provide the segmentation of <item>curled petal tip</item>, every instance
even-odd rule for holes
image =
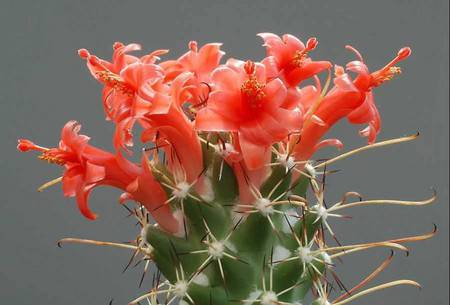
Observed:
[[[131,194],[130,194],[126,192],[124,193],[122,193],[119,198],[119,202],[122,206],[126,201],[131,200],[132,200],[132,198]]]
[[[115,42],[113,45],[113,49],[115,50],[124,46],[125,45],[121,42]]]
[[[83,214],[87,219],[93,221],[97,219],[98,217],[98,215],[93,213],[91,213],[88,215]]]
[[[197,41],[193,41],[195,40],[191,41],[190,41],[188,45],[190,50],[194,52],[197,52],[198,50],[198,45]]]

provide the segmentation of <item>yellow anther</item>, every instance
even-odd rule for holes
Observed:
[[[47,162],[52,164],[56,164],[61,166],[65,164],[65,161],[62,159],[56,156],[55,156],[48,152],[45,152],[38,156],[39,159]]]
[[[129,86],[120,76],[109,71],[100,71],[96,73],[97,77],[107,85],[124,94],[131,96],[134,94],[134,89]]]

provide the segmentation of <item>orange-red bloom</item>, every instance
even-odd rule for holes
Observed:
[[[172,212],[174,198],[165,187],[179,193],[175,186],[167,185],[163,188],[153,175],[149,165],[158,163],[168,175],[165,179],[178,184],[194,186],[192,196],[199,200],[209,200],[211,195],[208,181],[211,171],[211,160],[204,153],[202,145],[209,147],[211,139],[220,138],[217,154],[231,166],[237,179],[240,204],[252,204],[255,200],[255,195],[270,173],[273,163],[299,167],[312,157],[319,148],[331,145],[341,148],[343,143],[338,139],[323,139],[327,131],[341,119],[347,118],[350,123],[367,125],[360,133],[373,143],[381,128],[381,120],[373,95],[373,89],[402,71],[394,65],[411,54],[410,48],[402,48],[395,58],[384,67],[371,73],[359,52],[350,46],[346,47],[356,54],[357,59],[347,64],[345,68],[335,64],[334,87],[329,91],[322,87],[318,74],[326,70],[330,72],[332,65],[330,61],[314,61],[309,54],[318,46],[317,38],[309,38],[306,44],[290,34],[280,36],[269,33],[261,33],[267,55],[259,62],[230,59],[224,64],[219,64],[224,54],[219,43],[208,43],[199,48],[196,41],[189,42],[189,50],[177,59],[158,62],[160,56],[169,52],[163,49],[138,57],[129,53],[142,49],[139,44],[114,43],[111,61],[100,59],[83,48],[77,53],[85,60],[91,75],[103,85],[102,101],[106,118],[115,124],[113,142],[115,151],[111,153],[90,145],[88,137],[79,134],[80,125],[72,120],[63,128],[59,147],[45,148],[23,139],[19,141],[18,149],[22,151],[35,150],[41,152],[40,159],[63,166],[65,170],[62,179],[64,195],[76,198],[80,211],[89,219],[95,218],[88,205],[88,199],[93,187],[106,184],[122,190],[121,202],[129,199],[141,203],[168,232],[179,232],[180,224]],[[142,156],[140,165],[129,161],[125,153],[133,143],[133,131],[135,124],[140,127],[140,140],[155,153]],[[309,78],[314,84],[304,85]],[[301,172],[296,168],[294,176]]]
[[[310,51],[314,50],[318,43],[317,38],[311,38],[307,41],[306,46],[296,37],[287,33],[281,37],[271,33],[261,33],[259,35],[264,41],[268,56],[272,56],[275,60],[279,74],[286,82],[287,86],[292,87],[299,85],[303,81],[331,67],[331,63],[327,61],[314,61],[308,56]]]
[[[232,61],[226,65],[218,67],[212,74],[211,79],[215,87],[209,98],[207,107],[199,111],[196,118],[196,128],[203,131],[226,132],[232,132],[237,134],[245,163],[249,169],[255,169],[263,166],[266,153],[271,145],[284,139],[291,132],[300,130],[302,122],[299,108],[290,111],[281,107],[287,95],[286,87],[280,79],[268,79],[265,66],[260,63]]]
[[[152,99],[154,95],[154,87],[161,89],[160,81],[163,77],[163,73],[162,68],[154,64],[159,55],[166,53],[166,50],[158,50],[141,58],[126,54],[129,52],[140,50],[140,46],[136,44],[123,45],[122,43],[115,43],[114,48],[113,61],[109,62],[92,55],[86,49],[80,49],[78,52],[81,58],[87,59],[87,65],[91,73],[98,81],[104,85],[102,100],[106,118],[116,123],[117,127],[114,142],[117,147],[125,148],[132,145],[132,135],[131,131],[134,125],[135,121],[136,104]]]
[[[221,59],[225,53],[220,50],[221,44],[219,43],[209,43],[198,49],[198,45],[196,41],[191,41],[189,44],[189,51],[176,60],[171,60],[163,62],[159,65],[164,69],[167,80],[173,80],[180,74],[184,72],[192,72],[199,82],[208,82],[210,79],[210,74],[219,64]]]
[[[157,93],[152,101],[147,106],[143,105],[139,112],[143,115],[139,117],[144,123],[145,133],[144,141],[157,141],[166,151],[169,157],[169,162],[171,167],[180,167],[186,175],[187,182],[192,183],[198,178],[203,169],[202,151],[199,138],[194,129],[193,124],[184,113],[182,107],[188,101],[191,96],[189,88],[186,84],[192,79],[192,73],[186,72],[177,76],[171,85],[169,92],[165,92]],[[155,111],[156,108],[161,111]]]
[[[301,133],[301,141],[295,148],[295,154],[297,159],[302,160],[308,160],[315,151],[317,145],[324,134],[339,120],[345,117],[353,124],[369,124],[359,133],[363,136],[368,137],[369,143],[373,143],[376,139],[381,127],[381,123],[380,116],[373,98],[372,89],[391,79],[396,74],[400,73],[400,68],[393,66],[398,62],[408,57],[411,53],[410,48],[404,48],[399,51],[397,56],[383,68],[372,73],[370,73],[361,56],[354,48],[347,47],[357,53],[359,60],[350,62],[346,69],[358,75],[353,81],[341,66],[336,66],[335,71],[334,87],[330,90],[314,113],[315,116],[320,119],[320,123],[311,121],[311,124],[306,124]]]
[[[89,137],[79,134],[80,126],[76,121],[69,121],[62,130],[60,144],[54,148],[47,148],[36,145],[30,141],[23,139],[19,140],[18,149],[23,152],[34,150],[41,152],[40,159],[65,167],[62,179],[64,195],[68,197],[76,197],[77,203],[81,213],[91,221],[97,217],[89,208],[88,201],[90,193],[96,186],[107,185],[118,188],[128,193],[131,198],[143,204],[160,224],[166,229],[174,233],[178,228],[178,221],[173,217],[170,207],[166,205],[158,207],[166,201],[166,195],[159,184],[153,177],[148,168],[135,165],[121,156],[112,154],[88,144]]]

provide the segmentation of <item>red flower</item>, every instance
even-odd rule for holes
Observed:
[[[192,72],[199,82],[209,82],[211,72],[218,66],[222,57],[225,53],[220,50],[221,44],[219,43],[209,43],[205,45],[198,50],[198,45],[196,41],[191,41],[189,44],[189,51],[176,60],[171,60],[160,63],[160,66],[165,70],[166,80],[173,80],[180,74],[184,72]]]
[[[140,50],[140,46],[136,44],[124,45],[117,42],[114,46],[114,51],[112,63],[98,58],[84,49],[79,50],[79,56],[87,60],[87,65],[93,76],[104,85],[103,94],[103,103],[104,109],[107,119],[111,120],[117,124],[116,132],[114,142],[116,147],[121,147],[126,149],[126,146],[132,146],[132,130],[135,120],[136,104],[153,99],[155,89],[160,90],[165,87],[160,82],[163,78],[163,70],[158,66],[154,64],[159,55],[166,53],[166,50],[158,50],[141,58],[125,54],[131,51]]]
[[[75,121],[69,121],[62,130],[59,146],[54,148],[45,148],[23,139],[19,140],[18,149],[22,151],[36,150],[41,152],[40,159],[65,167],[62,179],[63,194],[68,197],[76,197],[77,203],[81,213],[91,221],[97,217],[89,208],[88,201],[90,193],[96,186],[107,185],[121,189],[129,193],[132,198],[143,204],[160,224],[164,228],[172,233],[178,230],[178,222],[174,217],[168,204],[160,207],[167,200],[166,195],[160,185],[156,182],[148,169],[140,167],[126,160],[120,155],[115,155],[88,144],[89,137],[78,133],[81,126]]]
[[[258,35],[264,40],[264,45],[267,51],[267,56],[274,58],[278,69],[280,73],[279,77],[286,81],[287,87],[295,87],[303,81],[331,67],[331,63],[327,61],[313,61],[308,55],[309,52],[315,49],[318,43],[316,38],[310,38],[307,42],[306,47],[299,39],[292,35],[286,34],[281,37],[271,33],[262,33]]]
[[[381,120],[373,98],[372,89],[393,78],[394,75],[401,72],[400,68],[394,66],[395,64],[409,56],[412,51],[408,48],[404,48],[399,51],[397,56],[383,68],[372,73],[370,73],[361,56],[356,50],[351,47],[346,47],[352,50],[357,54],[359,60],[351,62],[347,65],[347,70],[357,73],[357,76],[353,81],[341,66],[336,66],[336,76],[334,80],[335,85],[328,93],[321,102],[314,115],[321,122],[311,122],[305,125],[301,133],[301,141],[295,148],[296,158],[302,160],[308,160],[315,151],[322,136],[340,119],[346,117],[352,124],[368,124],[368,127],[362,130],[360,134],[368,137],[369,143],[373,143],[381,127]]]
[[[177,167],[182,169],[186,175],[187,182],[192,183],[197,179],[203,170],[203,161],[201,145],[193,124],[184,113],[182,106],[192,97],[187,84],[192,78],[192,73],[186,72],[177,76],[173,81],[168,92],[157,92],[151,102],[146,105],[142,104],[139,112],[142,114],[139,118],[143,123],[145,129],[143,141],[154,141],[161,145],[167,151],[169,165],[173,168]]]
[[[192,41],[188,43],[190,50],[177,59],[175,60],[170,60],[160,63],[160,66],[164,69],[166,82],[171,82],[179,75],[186,72],[191,72],[192,76],[188,82],[186,83],[192,96],[189,102],[197,108],[203,106],[210,92],[210,81],[211,73],[220,63],[221,58],[225,53],[220,50],[221,44],[219,43],[209,43],[198,49],[198,45],[196,41]]]
[[[360,133],[373,143],[382,126],[372,90],[401,71],[393,65],[411,55],[409,47],[401,49],[396,57],[383,68],[371,74],[358,51],[347,45],[356,55],[358,59],[347,64],[346,68],[335,66],[334,86],[327,94],[322,88],[317,74],[332,67],[329,61],[313,61],[308,54],[317,47],[317,39],[311,38],[304,44],[296,37],[286,34],[281,37],[268,33],[261,33],[268,55],[259,63],[229,59],[225,65],[219,65],[223,54],[220,43],[210,43],[199,48],[194,40],[189,43],[190,50],[177,59],[156,64],[158,58],[168,50],[158,50],[142,57],[132,56],[128,52],[140,50],[140,45],[116,43],[111,61],[100,59],[84,49],[79,50],[79,55],[85,60],[92,75],[104,86],[102,100],[106,117],[115,124],[114,145],[116,153],[110,153],[91,146],[88,142],[89,138],[78,133],[80,126],[72,120],[63,128],[60,145],[50,149],[38,146],[27,140],[20,140],[18,147],[21,151],[36,150],[41,152],[41,159],[64,166],[65,170],[62,178],[64,195],[76,197],[81,212],[90,219],[96,218],[88,206],[88,198],[94,186],[109,185],[125,191],[119,201],[130,199],[142,203],[165,230],[178,233],[180,223],[173,214],[168,202],[166,193],[154,176],[145,153],[140,165],[129,162],[121,152],[133,144],[132,130],[137,123],[142,129],[140,140],[155,149],[152,162],[158,162],[170,172],[177,184],[195,186],[195,191],[205,200],[211,199],[210,185],[204,175],[210,165],[204,161],[201,142],[209,139],[199,132],[224,133],[217,151],[233,169],[238,182],[240,203],[249,204],[255,201],[255,194],[269,174],[274,144],[278,144],[277,159],[286,153],[286,164],[297,164],[294,159],[302,161],[309,160],[316,150],[329,145],[341,147],[342,143],[336,139],[322,139],[325,133],[340,119],[347,118],[350,123],[368,125]],[[312,77],[315,85],[299,87],[302,82]],[[159,158],[161,151],[165,158]]]
[[[297,111],[290,111],[281,107],[287,95],[286,87],[280,79],[267,79],[265,65],[249,61],[245,63],[232,60],[227,65],[218,67],[212,74],[211,79],[214,88],[208,100],[207,107],[199,111],[196,118],[196,126],[197,130],[220,132],[224,131],[237,133],[245,164],[250,169],[255,169],[264,165],[264,157],[271,144],[283,140],[288,134],[301,128],[301,113]]]

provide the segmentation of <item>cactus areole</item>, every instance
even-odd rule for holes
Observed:
[[[338,161],[365,150],[413,140],[417,135],[376,142],[382,124],[373,95],[378,87],[401,72],[396,65],[412,53],[408,47],[403,48],[384,66],[371,72],[356,48],[346,46],[353,58],[345,67],[311,58],[319,42],[313,37],[304,42],[289,34],[279,36],[269,33],[260,33],[268,55],[260,61],[229,59],[223,64],[221,43],[209,43],[199,47],[195,41],[189,42],[189,50],[178,59],[161,61],[167,50],[157,50],[142,56],[131,55],[142,48],[137,44],[114,43],[112,61],[104,60],[81,48],[78,52],[92,75],[103,86],[101,102],[107,120],[114,124],[113,151],[109,152],[96,147],[80,131],[80,124],[71,120],[63,127],[58,146],[48,148],[24,139],[19,139],[18,150],[37,151],[40,159],[64,168],[62,176],[40,186],[39,191],[61,182],[65,197],[74,197],[81,213],[93,221],[97,216],[89,207],[89,197],[94,187],[106,185],[122,190],[119,201],[141,225],[137,236],[129,244],[74,238],[61,239],[59,245],[70,242],[123,248],[132,252],[131,264],[142,260],[145,267],[140,285],[148,285],[148,293],[130,300],[130,304],[174,304],[219,305],[244,304],[277,305],[281,304],[342,305],[374,291],[399,285],[420,285],[410,280],[397,280],[377,286],[364,287],[389,264],[392,254],[367,278],[353,288],[344,286],[332,268],[346,255],[379,247],[397,251],[408,251],[404,243],[432,237],[436,230],[423,235],[357,244],[343,245],[338,242],[339,234],[332,229],[333,221],[345,220],[343,210],[364,206],[379,205],[421,206],[432,203],[436,196],[420,201],[407,201],[388,199],[365,200],[356,192],[345,192],[340,201],[327,205],[325,201],[325,176],[336,172],[331,167]],[[325,133],[344,117],[352,124],[364,125],[359,135],[367,137],[369,145],[323,160],[314,159],[315,152],[327,146],[343,149],[340,139],[325,139]],[[129,161],[132,153],[139,154],[139,162]],[[155,274],[151,283],[143,277],[150,272]],[[141,142],[142,152],[131,147]]]

